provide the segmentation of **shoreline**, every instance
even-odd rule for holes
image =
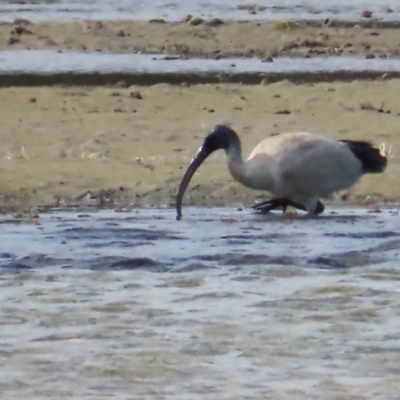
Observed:
[[[81,213],[108,210],[120,213],[132,212],[139,209],[162,210],[175,210],[175,196],[171,195],[169,203],[159,202],[159,196],[156,191],[146,194],[140,199],[134,193],[127,193],[123,196],[109,196],[110,193],[117,194],[119,189],[111,189],[94,192],[88,191],[75,198],[61,198],[53,194],[48,193],[44,196],[19,198],[15,193],[7,195],[7,201],[0,194],[0,215],[8,215],[12,214],[14,219],[20,219],[34,222],[40,214],[56,212],[68,212]],[[400,197],[389,199],[383,198],[382,194],[375,193],[369,196],[358,195],[341,200],[341,195],[335,194],[332,199],[321,199],[326,209],[320,216],[334,214],[341,209],[362,209],[369,213],[379,213],[386,209],[398,215],[400,207]],[[272,197],[266,193],[260,194],[253,193],[254,202],[239,196],[237,198],[217,199],[212,194],[210,199],[194,199],[190,195],[182,207],[183,220],[190,213],[190,209],[194,207],[206,210],[211,208],[230,209],[235,209],[239,212],[248,212],[256,216],[258,212],[252,211],[251,206],[257,202],[267,200]],[[282,210],[275,210],[271,213],[281,215]],[[4,219],[1,223],[8,223]],[[305,214],[299,210],[300,215]],[[39,198],[47,199],[43,201]]]

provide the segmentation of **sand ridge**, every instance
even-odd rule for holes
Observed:
[[[323,23],[323,21],[307,21],[297,25],[284,21],[264,22],[209,20],[194,26],[186,21],[176,22],[166,22],[161,19],[154,19],[162,22],[136,21],[85,21],[65,23],[42,23],[34,24],[24,20],[17,20],[17,23],[0,23],[0,50],[41,49],[88,51],[161,53],[192,57],[220,58],[225,57],[255,57],[268,59],[280,56],[312,57],[317,56],[357,56],[370,58],[379,57],[398,57],[400,52],[397,28],[376,29],[373,22],[363,28],[361,22],[355,22],[346,28]]]

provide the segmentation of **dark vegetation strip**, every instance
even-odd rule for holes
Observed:
[[[161,83],[167,83],[175,85],[192,84],[242,83],[252,85],[273,83],[284,80],[288,80],[295,83],[309,83],[341,81],[368,80],[380,78],[384,75],[388,78],[400,78],[400,71],[366,71],[359,71],[293,72],[289,73],[285,72],[264,73],[260,72],[226,73],[217,72],[209,73],[121,73],[117,72],[103,73],[81,73],[77,72],[65,73],[6,73],[0,74],[0,87],[28,87],[65,85],[66,86],[92,86],[115,85],[123,86],[140,85],[153,85]]]

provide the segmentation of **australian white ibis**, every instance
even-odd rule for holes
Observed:
[[[337,191],[352,187],[365,173],[380,173],[385,170],[387,163],[387,157],[370,143],[365,141],[335,140],[305,132],[283,134],[269,137],[258,144],[245,162],[242,158],[241,143],[237,133],[229,127],[224,125],[217,125],[205,139],[197,154],[191,162],[180,184],[177,199],[177,220],[181,219],[182,213],[182,198],[192,176],[206,158],[216,150],[223,149],[227,153],[229,171],[235,180],[252,189],[269,191],[273,196],[272,200],[257,204],[253,208],[264,213],[277,208],[291,206],[304,210],[309,214],[318,214],[324,211],[324,206],[319,199],[326,197]]]

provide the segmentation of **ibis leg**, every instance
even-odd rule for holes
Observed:
[[[306,211],[305,207],[301,204],[286,198],[275,198],[270,200],[259,203],[252,206],[251,208],[263,214],[269,213],[270,211],[282,208],[283,212],[286,212],[288,206],[290,206],[301,210]],[[323,212],[325,207],[321,201],[318,201],[315,211],[316,214],[319,214]]]
[[[274,198],[267,201],[262,202],[254,205],[251,208],[263,214],[269,213],[270,211],[275,210],[281,208],[283,209],[283,212],[285,212],[287,208],[287,204],[286,199],[280,198]]]

